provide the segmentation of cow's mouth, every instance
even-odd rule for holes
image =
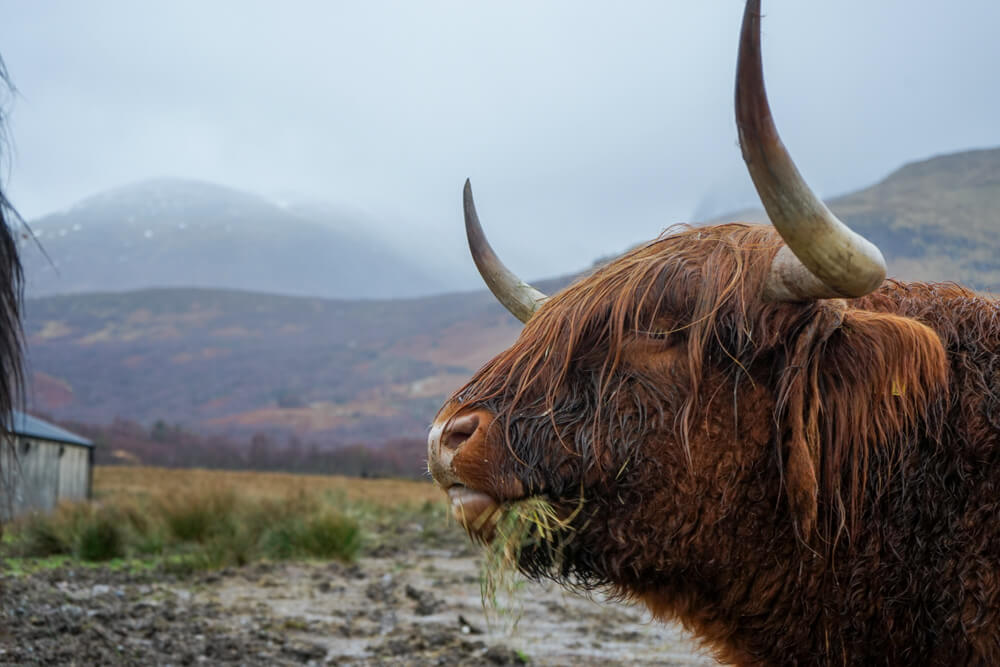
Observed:
[[[501,501],[486,493],[456,483],[448,489],[452,517],[461,524],[472,539],[485,545],[489,545],[499,538],[502,543],[515,542],[521,547],[527,544],[539,544],[561,539],[574,530],[572,523],[582,509],[582,499],[568,511],[555,507],[545,495],[534,495]]]
[[[452,516],[461,524],[472,538],[485,543],[489,543],[493,537],[496,525],[501,513],[500,503],[486,493],[457,484],[450,487],[447,491],[449,496]]]

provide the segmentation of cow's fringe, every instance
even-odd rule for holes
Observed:
[[[854,301],[831,300],[802,304],[767,303],[761,299],[762,287],[780,240],[770,226],[734,224],[703,228],[681,228],[629,253],[555,295],[527,324],[518,341],[488,364],[455,395],[457,400],[492,406],[505,429],[511,454],[528,467],[541,464],[537,452],[515,443],[510,435],[526,414],[544,415],[568,457],[584,458],[583,470],[616,468],[635,453],[620,448],[634,446],[635,438],[621,436],[620,411],[626,390],[638,391],[623,378],[640,377],[641,393],[660,404],[628,406],[633,434],[648,426],[638,422],[669,417],[686,461],[692,462],[693,433],[701,414],[720,391],[717,382],[766,381],[774,397],[775,444],[789,506],[804,540],[819,526],[828,545],[858,524],[864,497],[881,492],[907,439],[919,428],[931,433],[939,427],[947,396],[947,360],[938,333],[882,296]],[[658,341],[664,348],[683,346],[682,367],[670,371],[672,387],[651,386],[641,369],[623,369],[625,349],[637,339]],[[588,436],[580,435],[580,422],[587,422]],[[885,460],[873,474],[872,460]],[[676,406],[665,410],[674,393]]]

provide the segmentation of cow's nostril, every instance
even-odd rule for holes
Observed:
[[[456,418],[447,428],[443,442],[444,446],[450,449],[454,450],[459,447],[475,433],[479,426],[480,422],[479,415],[471,414]]]

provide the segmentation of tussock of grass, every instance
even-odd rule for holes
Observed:
[[[249,496],[230,487],[164,495],[154,498],[116,498],[114,502],[64,504],[50,514],[36,513],[18,519],[11,527],[12,538],[5,549],[11,555],[26,557],[70,556],[86,562],[98,562],[121,558],[159,557],[168,570],[180,572],[240,565],[260,559],[314,558],[352,560],[361,548],[361,531],[356,519],[346,514],[327,498],[305,493],[291,494],[283,498]]]
[[[54,513],[32,515],[14,525],[14,537],[13,546],[16,553],[23,556],[44,557],[62,555],[73,556],[92,561],[104,561],[123,556],[124,550],[124,532],[128,523],[123,521],[122,513],[113,508],[105,507],[95,507],[83,504],[68,504],[60,506]]]
[[[356,555],[361,545],[361,535],[357,523],[335,514],[327,513],[313,518],[305,522],[299,537],[299,543],[304,552],[311,556],[321,558],[336,558],[342,560],[350,560]]]
[[[171,536],[177,541],[204,543],[216,535],[231,530],[230,524],[236,510],[237,499],[235,494],[230,488],[197,494],[175,494],[159,500],[155,509],[162,519]]]
[[[76,555],[83,560],[92,561],[106,561],[125,556],[125,539],[124,532],[116,516],[112,516],[113,512],[94,512],[92,519],[81,524],[76,542]]]
[[[17,553],[41,558],[69,554],[73,548],[61,526],[57,529],[57,524],[53,517],[41,515],[25,522],[9,533],[15,535],[12,544]]]

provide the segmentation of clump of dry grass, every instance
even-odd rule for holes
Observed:
[[[493,538],[486,546],[481,575],[481,593],[484,610],[493,611],[498,615],[510,614],[516,624],[518,614],[515,595],[523,583],[518,566],[525,549],[545,549],[545,560],[557,567],[561,560],[563,547],[572,536],[573,530],[571,524],[584,505],[582,496],[578,505],[568,517],[561,518],[552,504],[545,497],[535,496],[523,500],[503,504],[497,512]]]

